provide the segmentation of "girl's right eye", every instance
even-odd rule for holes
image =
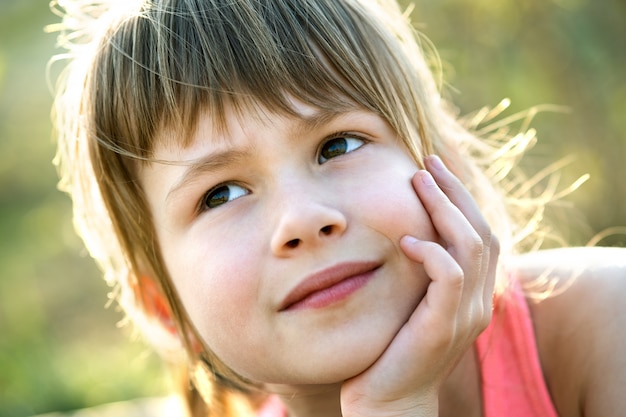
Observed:
[[[212,209],[243,196],[250,194],[248,190],[236,184],[224,184],[216,187],[209,191],[203,198],[201,206],[201,210],[207,210]]]
[[[333,137],[323,144],[319,152],[318,161],[321,165],[322,164],[333,158],[349,153],[361,147],[365,144],[365,140],[355,136],[343,133],[340,133]]]

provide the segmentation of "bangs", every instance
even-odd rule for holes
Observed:
[[[420,120],[415,102],[409,83],[415,78],[392,44],[399,41],[385,38],[390,30],[373,26],[372,10],[335,1],[286,1],[262,2],[250,0],[209,2],[182,0],[144,5],[140,13],[121,22],[101,50],[97,84],[111,86],[109,90],[97,89],[95,114],[103,115],[97,134],[99,141],[110,137],[108,145],[141,159],[149,159],[157,138],[187,146],[195,130],[200,112],[206,112],[214,122],[214,129],[224,129],[226,107],[247,111],[261,107],[272,112],[295,114],[289,97],[329,112],[339,112],[359,107],[381,114],[401,135],[406,136],[408,127],[402,125],[397,111],[408,110],[413,121]],[[165,138],[157,133],[164,130],[176,133]]]

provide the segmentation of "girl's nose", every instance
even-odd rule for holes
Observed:
[[[271,247],[274,254],[278,256],[288,256],[298,250],[320,246],[341,236],[347,228],[346,216],[339,210],[333,207],[315,202],[307,201],[293,201],[288,207],[284,207],[279,216],[278,222],[271,239]]]

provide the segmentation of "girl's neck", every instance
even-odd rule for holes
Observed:
[[[279,396],[287,409],[289,417],[311,417],[315,416],[334,417],[341,417],[340,400],[340,383],[333,385],[322,385],[290,387],[279,386],[279,387],[272,386],[268,388]]]

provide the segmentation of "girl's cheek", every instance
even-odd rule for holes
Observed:
[[[254,306],[257,273],[255,267],[259,263],[255,248],[250,246],[254,244],[255,237],[251,234],[239,236],[235,233],[221,240],[220,244],[208,240],[203,243],[197,242],[179,253],[177,261],[180,273],[173,276],[181,295],[182,301],[195,324],[202,329],[210,329],[218,325],[236,329],[241,326]],[[217,329],[222,332],[228,329]]]
[[[393,234],[390,238],[397,240],[406,234],[410,234],[420,239],[427,240],[434,240],[436,235],[432,222],[422,203],[419,199],[411,184],[411,178],[418,168],[410,166],[404,167],[398,167],[386,175],[375,176],[364,178],[359,190],[351,196],[351,207],[357,210],[363,222],[387,235]]]

